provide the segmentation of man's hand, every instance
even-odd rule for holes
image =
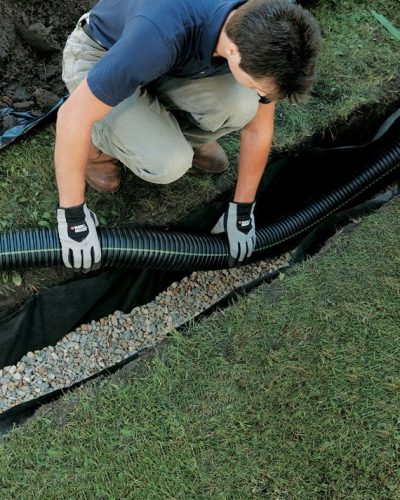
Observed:
[[[73,268],[78,272],[86,272],[100,268],[101,256],[101,250],[96,228],[98,225],[98,220],[94,213],[87,208],[86,203],[77,206],[68,208],[58,208],[57,213],[58,229],[59,237],[62,248],[62,256],[64,264],[68,268]]]
[[[220,218],[212,230],[211,234],[219,234],[225,232],[228,238],[230,249],[229,266],[233,266],[243,261],[251,256],[256,243],[254,215],[253,215],[255,203],[240,203],[230,202],[227,210]]]

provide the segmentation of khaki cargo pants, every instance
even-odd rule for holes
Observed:
[[[258,105],[258,97],[255,91],[239,85],[230,74],[200,79],[192,79],[164,77],[150,90],[146,88],[138,88],[134,94],[113,108],[106,117],[94,125],[92,135],[93,143],[104,152],[118,159],[139,177],[147,181],[160,184],[170,183],[181,177],[191,166],[193,154],[193,147],[212,141],[230,132],[240,129],[254,118]],[[70,93],[74,90],[105,52],[103,48],[87,36],[78,22],[77,26],[68,38],[63,55],[63,79]],[[89,15],[85,14],[81,19]]]

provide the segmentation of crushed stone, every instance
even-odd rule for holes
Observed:
[[[169,332],[195,317],[235,289],[255,279],[268,272],[272,272],[288,265],[291,255],[288,251],[279,257],[265,260],[235,268],[212,271],[195,272],[178,282],[174,282],[151,302],[135,308],[128,314],[117,311],[107,317],[82,325],[62,338],[55,346],[50,346],[25,354],[17,364],[0,369],[0,413],[14,406],[58,389],[65,388],[123,360],[127,357],[147,347],[152,347],[163,340]]]

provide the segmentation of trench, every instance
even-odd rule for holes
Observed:
[[[182,328],[187,322],[225,304],[263,281],[270,281],[292,264],[317,250],[337,226],[380,206],[397,194],[395,190],[371,199],[377,193],[397,180],[399,164],[400,110],[386,120],[372,141],[364,145],[329,149],[315,148],[281,159],[269,166],[262,181],[257,202],[256,224],[263,226],[265,234],[270,234],[267,228],[281,227],[284,220],[292,238],[280,230],[274,246],[263,243],[254,257],[255,262],[237,269],[214,271],[209,267],[224,268],[227,254],[226,242],[217,237],[221,257],[214,264],[188,261],[177,270],[171,270],[164,259],[154,266],[164,270],[131,269],[122,262],[123,269],[109,269],[92,278],[84,279],[47,291],[25,304],[22,309],[0,323],[1,380],[13,380],[16,395],[22,385],[32,381],[32,369],[36,369],[45,364],[40,356],[56,359],[66,357],[66,369],[62,377],[27,398],[16,396],[0,415],[0,426],[4,429],[27,418],[41,405],[61,395],[62,391],[79,385],[90,379],[116,370],[139,355],[142,350],[153,346],[162,341],[171,329]],[[105,350],[116,351],[116,356],[104,360],[97,347],[87,358],[96,357],[96,349],[100,363],[95,363],[75,379],[70,376],[75,347],[80,338],[91,339],[90,335],[101,338]],[[190,233],[188,239],[192,244],[196,236],[210,242],[210,236],[204,234],[209,228],[204,226],[207,212],[218,210],[218,202],[193,214],[180,229]],[[314,220],[309,219],[301,231],[293,224],[299,219],[298,214],[307,213],[317,202],[324,210]],[[185,300],[191,297],[197,308],[187,309],[185,314],[174,318],[174,311],[185,308]],[[225,281],[231,285],[203,293],[201,289],[205,282],[215,286]],[[331,199],[332,192],[345,197],[330,208],[326,201]],[[367,171],[383,163],[386,167],[369,178]],[[62,298],[67,295],[74,298],[67,309]],[[62,328],[53,328],[57,323],[60,327],[60,317],[75,323],[62,323]],[[350,184],[357,190],[350,194],[343,187]],[[157,321],[153,320],[156,310],[162,310]],[[364,184],[353,185],[354,179],[362,179]],[[144,266],[140,258],[132,267]],[[156,240],[159,245],[163,241],[158,233]],[[243,274],[240,278],[234,274],[242,269]],[[38,371],[33,378],[43,379]],[[127,304],[125,295],[129,290],[130,297]],[[114,255],[109,264],[116,264]],[[118,344],[118,351],[109,348]]]
[[[0,416],[0,432],[25,419],[39,407],[61,395],[63,390],[72,389],[90,379],[116,370],[139,355],[142,350],[163,339],[171,328],[182,328],[195,316],[199,317],[227,304],[263,281],[271,281],[289,266],[317,251],[337,227],[377,208],[398,194],[396,188],[380,196],[374,195],[398,179],[397,165],[389,173],[366,185],[352,200],[344,203],[306,227],[292,238],[283,237],[274,245],[255,254],[256,262],[238,268],[215,271],[206,268],[226,266],[227,244],[221,239],[212,241],[220,250],[219,263],[211,265],[205,258],[205,270],[190,272],[198,264],[189,262],[179,270],[165,269],[163,260],[162,270],[140,269],[140,259],[134,258],[129,264],[121,262],[122,269],[112,269],[118,259],[111,254],[108,270],[43,291],[0,320],[0,377],[13,375],[15,394],[19,390],[32,360],[42,355],[53,359],[58,345],[65,349],[100,329],[109,323],[110,336],[104,336],[106,351],[114,343],[113,332],[124,343],[123,354],[98,364],[76,378],[68,377],[68,370],[55,384],[53,380],[32,397],[14,398]],[[78,18],[94,3],[90,0],[69,0],[65,2],[0,0],[0,146],[5,146],[55,112],[66,91],[60,77],[61,49]],[[324,195],[340,190],[342,185],[362,174],[378,146],[376,142],[355,147],[333,150],[314,148],[286,158],[281,158],[269,166],[262,182],[257,207],[257,224],[267,228],[287,220]],[[189,235],[190,242],[203,237],[210,228],[203,222],[209,219],[209,214],[223,209],[223,203],[216,202],[194,214],[173,230]],[[2,268],[16,267],[15,252],[21,250],[23,236],[18,235],[4,237],[10,257],[2,258]],[[160,315],[156,330],[142,339],[135,335],[159,309]],[[54,231],[50,236],[54,261],[47,255],[41,256],[50,266],[60,263]],[[385,141],[399,136],[399,127],[393,123],[384,133]],[[178,319],[172,315],[193,294],[194,300]],[[156,242],[149,245],[155,247],[165,236],[157,234],[152,236]],[[72,346],[70,362],[72,367],[75,353]],[[46,377],[39,372],[35,382]],[[126,339],[121,337],[127,332],[133,332]],[[135,233],[135,228],[128,228],[128,232]],[[66,305],[65,296],[71,298]],[[143,324],[136,318],[143,318]]]

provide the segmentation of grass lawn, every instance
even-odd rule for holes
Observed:
[[[44,498],[311,498],[400,498],[400,438],[399,415],[400,393],[399,351],[400,329],[400,256],[399,233],[400,203],[398,199],[364,220],[349,236],[345,232],[334,237],[319,256],[295,268],[271,286],[264,285],[236,304],[201,321],[183,333],[176,333],[164,347],[132,364],[116,375],[88,386],[41,410],[33,420],[0,440],[0,491],[2,497],[23,499]]]
[[[274,154],[293,151],[313,142],[320,142],[356,125],[365,127],[368,122],[381,115],[399,99],[400,68],[398,63],[399,43],[370,13],[371,8],[384,15],[396,26],[400,26],[400,13],[397,0],[337,0],[333,2],[321,0],[310,7],[320,23],[324,40],[318,79],[311,100],[307,103],[294,106],[284,103],[278,105]],[[230,156],[231,166],[227,173],[219,176],[188,174],[178,181],[168,186],[153,185],[140,180],[128,171],[124,173],[124,186],[118,195],[100,195],[92,190],[88,190],[88,204],[97,214],[102,224],[114,227],[129,224],[151,227],[167,227],[183,218],[191,211],[207,203],[234,185],[236,176],[238,145],[238,134],[233,134],[222,141]],[[8,195],[0,197],[0,230],[54,226],[57,195],[54,181],[53,164],[54,126],[50,127],[0,152],[1,173],[0,190]],[[20,280],[15,273],[0,273],[0,297],[18,293],[21,297],[73,275],[62,270],[59,277],[54,271],[35,270],[22,273],[22,286],[15,286]]]

